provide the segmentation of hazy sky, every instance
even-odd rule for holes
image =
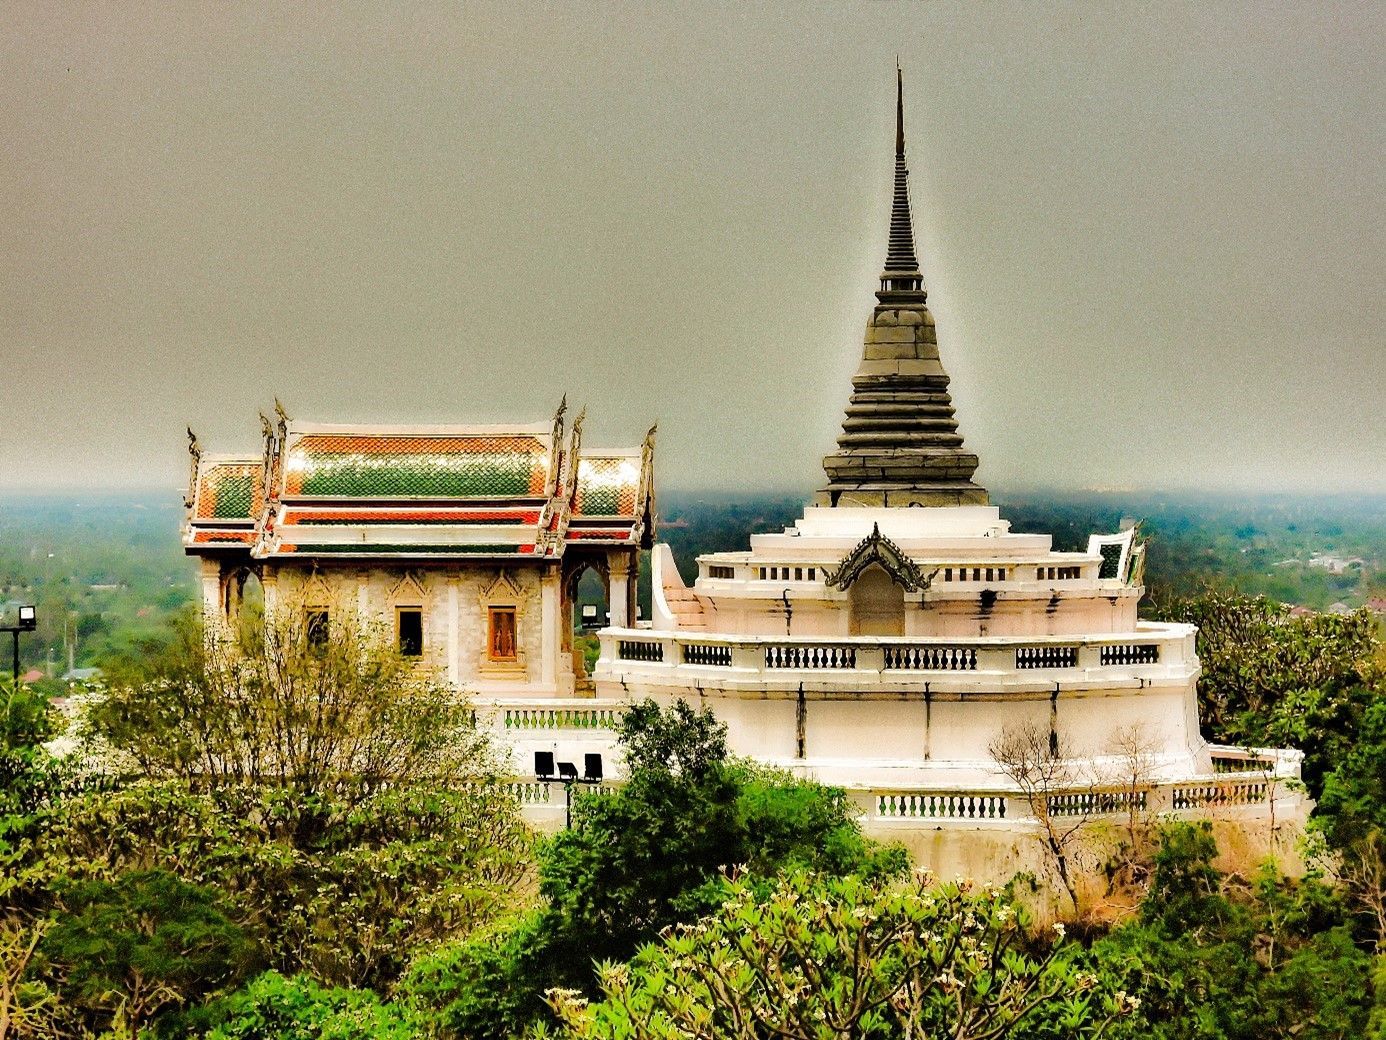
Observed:
[[[571,4],[65,4],[20,0],[0,7],[0,486],[179,483],[185,470],[184,423],[213,451],[258,448],[258,411],[279,397],[299,419],[398,422],[545,421],[562,393],[589,406],[588,443],[631,444],[658,418],[662,487],[815,488],[838,429],[884,251],[892,156],[895,54],[903,64],[916,235],[962,428],[985,485],[1386,490],[1386,191],[1386,6],[1338,4]]]

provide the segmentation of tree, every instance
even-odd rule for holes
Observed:
[[[416,996],[450,1035],[495,1039],[520,1033],[545,1014],[544,989],[563,986],[595,992],[594,960],[624,960],[666,928],[716,910],[726,896],[726,872],[743,864],[750,884],[766,884],[779,870],[802,867],[829,874],[855,873],[874,878],[899,875],[908,864],[902,848],[869,842],[862,834],[844,792],[727,758],[725,729],[708,710],[697,711],[681,701],[666,709],[648,701],[632,705],[619,729],[627,766],[627,782],[613,793],[581,797],[575,805],[573,827],[557,835],[540,851],[540,890],[547,904],[515,923],[430,952],[413,965],[403,983],[404,990]]]
[[[160,1010],[185,1003],[238,981],[254,964],[256,944],[222,911],[217,894],[208,889],[187,883],[165,871],[144,871],[124,875],[114,881],[75,882],[62,887],[60,912],[42,938],[39,948],[46,959],[59,967],[61,993],[77,1007],[112,1016],[114,1028],[133,1037]]]
[[[243,989],[215,1003],[201,1018],[213,1020],[216,1024],[206,1035],[206,1040],[411,1040],[419,1034],[410,1011],[400,1004],[384,1002],[372,991],[326,987],[305,976],[286,977],[271,971],[256,977]]]
[[[737,810],[739,788],[726,760],[726,730],[706,708],[697,713],[682,700],[667,710],[648,700],[630,707],[617,731],[625,751],[628,772],[626,785],[613,794],[580,799],[574,809],[574,826],[556,836],[542,856],[539,890],[549,903],[558,944],[583,960],[624,957],[667,925],[696,914],[706,905],[701,888],[740,856],[745,840]]]
[[[1268,865],[1250,881],[1223,875],[1211,865],[1218,851],[1208,821],[1196,824],[1176,823],[1163,827],[1152,883],[1137,920],[1116,929],[1093,944],[1089,961],[1095,974],[1140,1000],[1140,1013],[1113,1025],[1112,1037],[1140,1040],[1339,1040],[1364,1035],[1370,1008],[1371,958],[1354,945],[1348,913],[1340,893],[1311,874],[1301,879],[1286,878]]]
[[[49,986],[30,977],[30,968],[35,960],[38,946],[47,927],[46,922],[28,928],[18,917],[8,916],[0,921],[0,1040],[9,1040],[13,1037],[36,1037],[50,1033],[57,996]]]
[[[1327,614],[1292,617],[1285,606],[1262,597],[1210,589],[1193,599],[1175,602],[1161,609],[1161,619],[1198,625],[1197,650],[1202,668],[1198,689],[1202,722],[1218,740],[1240,746],[1293,746],[1305,752],[1303,777],[1312,797],[1318,798],[1323,776],[1354,743],[1355,732],[1381,675],[1376,621],[1365,609],[1346,616]]]
[[[285,811],[277,823],[297,831],[300,845],[379,792],[404,785],[445,790],[482,782],[494,776],[495,767],[486,736],[475,728],[469,703],[431,671],[398,653],[378,626],[366,625],[349,612],[334,620],[324,640],[310,632],[306,612],[286,609],[271,613],[262,624],[244,624],[234,632],[206,631],[192,622],[179,626],[170,642],[113,668],[109,693],[93,712],[93,730],[147,776],[178,778],[198,789],[245,787],[286,792]]]
[[[1038,837],[1047,857],[1076,911],[1079,901],[1074,858],[1085,837],[1085,828],[1092,816],[1092,798],[1074,803],[1073,812],[1055,813],[1055,796],[1069,793],[1090,794],[1096,785],[1093,776],[1085,775],[1061,738],[1030,723],[1004,728],[1001,735],[989,745],[989,752],[999,769],[1016,785],[1039,826]]]
[[[289,973],[307,970],[326,982],[385,986],[396,978],[419,947],[464,935],[511,909],[524,895],[522,884],[532,869],[532,838],[512,801],[496,790],[474,789],[453,792],[409,787],[379,792],[350,810],[325,806],[334,821],[307,844],[295,844],[273,821],[297,811],[283,791],[238,788],[199,792],[178,781],[146,781],[72,798],[41,818],[24,857],[16,862],[6,903],[29,921],[49,914],[65,881],[115,883],[131,873],[165,869],[222,894],[247,930],[263,938],[268,964]]]
[[[1122,993],[1103,990],[1097,977],[1074,968],[1075,945],[1057,943],[1045,949],[1027,936],[1024,912],[1000,892],[963,883],[938,887],[926,875],[909,882],[871,883],[855,877],[823,878],[803,873],[781,877],[764,896],[742,879],[732,883],[718,912],[696,923],[677,925],[628,965],[604,964],[600,969],[603,1000],[591,1005],[572,991],[553,991],[550,998],[569,1038],[621,1037],[648,1040],[715,1036],[736,1040],[794,1040],[950,1037],[959,1040],[1060,1036],[1075,1039],[1099,1036],[1110,1020],[1134,1008]]]

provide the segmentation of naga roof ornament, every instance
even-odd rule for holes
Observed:
[[[927,590],[931,585],[933,574],[926,574],[892,541],[881,533],[878,524],[873,524],[873,531],[842,559],[838,567],[825,581],[829,588],[849,589],[871,565],[878,565],[909,593]]]

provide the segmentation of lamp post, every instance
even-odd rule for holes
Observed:
[[[7,631],[12,634],[13,642],[12,672],[13,682],[13,690],[17,692],[19,684],[20,665],[19,652],[19,633],[36,630],[36,608],[32,605],[19,605],[17,615],[17,624],[9,626],[0,626],[0,631]]]
[[[535,780],[546,785],[555,781],[562,783],[565,791],[565,828],[571,828],[571,798],[573,786],[578,783],[599,786],[603,781],[603,769],[602,756],[598,753],[587,753],[584,757],[584,773],[580,778],[573,762],[559,762],[555,764],[553,752],[535,752]]]

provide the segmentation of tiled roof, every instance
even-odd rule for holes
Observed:
[[[433,544],[347,543],[324,543],[320,544],[281,544],[277,550],[279,554],[320,556],[327,555],[406,555],[410,556],[442,554],[455,556],[459,555],[488,556],[499,555],[534,554],[535,546],[531,543],[507,544]]]
[[[539,436],[431,436],[334,434],[305,434],[290,443],[285,465],[284,495],[307,497],[406,498],[423,497],[452,498],[539,497],[545,493],[550,448]]]
[[[522,510],[497,509],[493,510],[432,508],[426,509],[404,507],[396,509],[314,509],[296,508],[286,509],[281,525],[410,525],[477,524],[485,525],[508,524],[534,525],[538,523],[542,511],[536,509]]]
[[[219,530],[199,530],[194,532],[193,537],[194,544],[214,545],[218,543],[251,545],[256,539],[256,533],[252,530],[239,530],[235,531]]]
[[[634,454],[584,455],[579,460],[576,493],[573,512],[575,516],[610,516],[635,517],[640,479],[640,457]]]
[[[556,557],[574,542],[628,545],[649,539],[652,434],[641,449],[581,452],[577,426],[565,442],[560,411],[553,424],[508,427],[456,426],[379,428],[282,422],[277,430],[266,426],[266,457],[204,456],[194,448],[196,468],[184,539],[188,552],[222,552],[241,547],[253,560],[280,557]],[[268,493],[262,485],[265,472],[272,474]]]
[[[208,460],[199,469],[195,509],[195,518],[199,520],[254,520],[260,516],[264,503],[264,492],[262,480],[263,460],[258,458],[231,461]]]

